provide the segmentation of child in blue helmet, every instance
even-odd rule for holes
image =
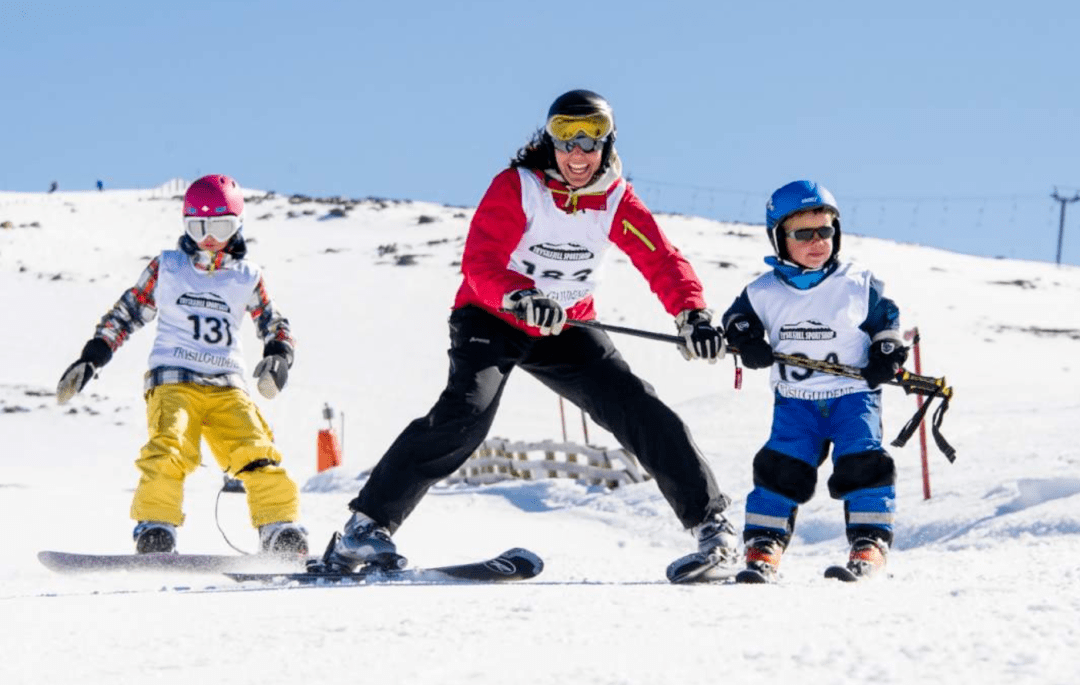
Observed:
[[[895,376],[908,356],[899,331],[899,312],[894,302],[883,295],[883,285],[868,270],[840,261],[840,213],[833,195],[820,184],[801,179],[775,190],[766,207],[767,232],[776,255],[765,259],[772,269],[749,284],[722,317],[727,343],[738,351],[747,369],[771,368],[771,383],[775,393],[771,435],[752,462],[754,487],[747,499],[743,536],[747,568],[736,578],[742,582],[775,582],[781,556],[791,540],[798,507],[809,500],[815,491],[818,468],[832,451],[833,473],[828,482],[831,497],[844,501],[847,537],[852,547],[847,567],[857,576],[867,576],[883,568],[892,539],[895,504],[895,465],[882,445],[880,384]],[[830,361],[863,368],[862,379],[847,378],[774,363],[774,352]]]

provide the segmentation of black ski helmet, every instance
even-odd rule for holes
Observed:
[[[611,129],[603,148],[600,169],[604,171],[608,168],[617,132],[613,110],[605,98],[595,92],[585,89],[575,89],[562,94],[553,101],[549,108],[545,122],[545,137],[547,143],[550,147],[551,135],[548,129],[548,125],[555,116],[562,116],[581,117],[598,114],[602,115],[609,119],[611,124]]]

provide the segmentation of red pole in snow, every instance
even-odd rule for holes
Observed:
[[[931,496],[926,437],[925,422],[919,422],[919,432],[922,472],[924,500],[929,500]],[[918,328],[916,327],[904,333],[904,339],[913,341],[915,373],[921,375],[921,360]],[[916,394],[917,408],[921,410],[924,400],[922,395]]]

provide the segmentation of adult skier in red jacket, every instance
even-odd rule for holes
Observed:
[[[684,357],[716,360],[724,355],[723,336],[712,326],[701,284],[690,264],[662,233],[655,220],[621,174],[621,164],[614,147],[616,131],[612,109],[602,97],[588,90],[573,90],[554,100],[545,125],[494,180],[477,208],[466,241],[462,263],[463,278],[450,316],[451,362],[448,384],[428,414],[410,423],[382,457],[349,508],[353,512],[338,543],[327,553],[327,563],[345,568],[389,558],[396,552],[391,537],[433,484],[456,471],[488,435],[510,370],[518,366],[585,411],[634,455],[654,478],[681,522],[696,535],[700,551],[737,564],[737,535],[722,513],[729,504],[683,422],[627,364],[603,331],[566,325],[567,319],[595,319],[593,296],[603,258],[613,244],[623,251],[646,279],[666,310],[675,317]]]

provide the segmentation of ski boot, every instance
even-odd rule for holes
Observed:
[[[309,562],[308,567],[309,572],[328,573],[350,573],[361,566],[372,565],[389,569],[399,569],[406,566],[407,560],[396,552],[396,547],[391,538],[389,531],[369,517],[359,512],[355,512],[346,524],[343,535],[335,532],[321,560]]]
[[[715,557],[719,563],[726,565],[735,563],[737,559],[738,536],[730,522],[721,514],[717,513],[711,516],[692,530],[698,542],[698,552],[706,556]]]
[[[778,568],[783,551],[783,546],[776,538],[766,536],[751,539],[747,542],[745,552],[746,568],[736,575],[736,582],[750,584],[769,584],[776,583],[778,579]]]
[[[668,580],[673,583],[710,582],[725,581],[733,575],[738,558],[737,544],[738,540],[735,530],[722,514],[716,513],[691,530],[698,542],[698,551],[675,560],[668,567],[666,573]]]
[[[158,553],[176,553],[176,535],[175,526],[167,523],[154,521],[140,521],[132,532],[137,554]]]
[[[307,556],[309,551],[306,529],[293,522],[279,522],[260,526],[259,531],[261,551],[266,554]]]
[[[889,546],[886,542],[880,539],[871,537],[860,537],[853,541],[848,561],[846,566],[832,566],[825,570],[825,577],[848,582],[858,581],[882,574],[886,565]]]

